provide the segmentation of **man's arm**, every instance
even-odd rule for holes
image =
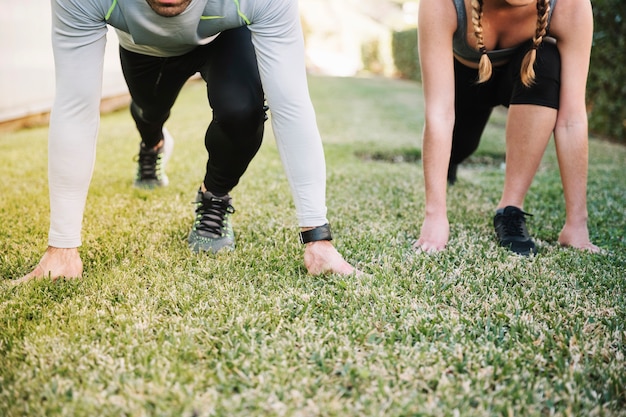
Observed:
[[[96,141],[99,122],[99,110],[101,94],[104,51],[106,40],[106,22],[88,14],[92,3],[86,2],[80,7],[76,0],[53,0],[52,5],[52,42],[55,64],[56,90],[49,126],[49,158],[48,165],[50,204],[50,224],[48,248],[37,267],[22,279],[44,277],[57,278],[62,276],[73,277],[82,275],[82,264],[77,249],[81,242],[81,231],[84,207],[95,160]]]
[[[299,225],[305,230],[326,224],[326,167],[322,143],[309,93],[306,73],[304,44],[298,9],[298,2],[294,0],[267,2],[260,16],[255,16],[250,27],[263,86],[272,115],[272,124],[282,162],[289,181],[296,208],[296,213]],[[304,260],[309,274],[328,273],[352,274],[356,270],[346,262],[336,250],[330,241],[323,240],[306,243]]]

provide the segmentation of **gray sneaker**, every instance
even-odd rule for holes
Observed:
[[[235,246],[235,238],[230,217],[235,211],[234,207],[231,205],[232,199],[228,194],[222,197],[218,197],[214,195],[209,191],[203,192],[199,190],[195,202],[196,207],[195,212],[196,214],[194,223],[188,237],[188,244],[190,249],[194,252],[210,252],[215,253],[222,249],[227,250],[234,250]]]
[[[138,163],[137,171],[134,183],[135,187],[140,188],[151,189],[157,187],[163,187],[168,185],[169,181],[165,171],[166,165],[173,151],[174,141],[172,137],[166,129],[162,129],[164,138],[163,146],[156,150],[150,148],[146,148],[143,142],[140,145],[139,153],[136,159]]]

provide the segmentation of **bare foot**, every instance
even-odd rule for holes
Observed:
[[[599,253],[602,251],[599,247],[588,241],[589,242],[583,243],[577,243],[575,244],[565,243],[559,239],[559,244],[563,247],[570,247],[581,250],[586,251],[588,251],[592,253]]]
[[[582,250],[588,251],[592,253],[597,253],[601,252],[601,249],[590,241],[588,231],[586,225],[578,227],[570,226],[566,224],[563,228],[559,236],[558,241],[559,244],[564,247],[571,247]]]
[[[304,256],[304,263],[308,273],[312,275],[329,274],[335,274],[348,275],[353,274],[360,275],[363,273],[356,269],[347,262],[342,257],[330,241],[314,241],[306,244]]]
[[[53,281],[62,277],[67,278],[78,278],[82,277],[83,265],[77,248],[58,248],[49,246],[38,265],[28,274],[20,278],[12,281],[17,284],[23,283],[31,280],[44,278],[53,280]]]

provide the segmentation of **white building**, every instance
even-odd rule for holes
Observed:
[[[28,116],[49,112],[54,96],[54,66],[51,43],[51,17],[49,0],[21,0],[17,2],[3,2],[0,18],[0,123]],[[120,68],[117,37],[114,30],[109,30],[105,59],[103,82],[103,97],[108,98],[128,94]]]

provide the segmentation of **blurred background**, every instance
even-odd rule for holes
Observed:
[[[418,0],[299,0],[303,30],[305,35],[307,67],[310,73],[334,76],[372,76],[397,77],[420,81],[419,63],[417,51],[417,18]],[[47,113],[51,106],[54,93],[54,77],[53,60],[50,42],[50,0],[22,0],[18,2],[2,1],[3,12],[0,16],[0,131],[47,122]],[[603,139],[626,144],[626,0],[591,0],[594,12],[594,37],[587,91],[587,104],[590,132]],[[103,111],[114,109],[127,104],[128,100],[117,53],[117,40],[114,30],[109,30],[103,85]]]
[[[416,54],[417,1],[387,0],[300,0],[302,23],[306,41],[307,65],[311,73],[339,76],[353,76],[359,74],[371,74],[387,76],[403,76],[394,64],[392,41],[394,32],[408,30],[408,39],[412,54]],[[22,0],[18,2],[3,4],[3,12],[0,17],[0,124],[25,126],[45,122],[54,97],[54,66],[50,38],[50,0]],[[120,68],[118,53],[118,41],[114,30],[108,31],[103,84],[103,110],[127,104],[127,91]],[[409,71],[416,71],[417,65],[415,61]]]

